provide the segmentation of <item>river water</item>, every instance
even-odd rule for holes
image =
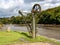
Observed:
[[[38,34],[44,36],[51,38],[54,38],[60,40],[60,26],[43,26],[39,25],[38,27],[37,25]],[[26,26],[13,25],[4,25],[4,28],[3,26],[2,30],[6,30],[9,26],[11,30],[14,31],[22,31],[27,32],[28,31]]]

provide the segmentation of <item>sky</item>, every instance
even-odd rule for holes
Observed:
[[[21,10],[23,12],[30,12],[34,4],[40,4],[42,10],[44,10],[55,7],[60,6],[60,0],[0,0],[0,17],[8,17],[20,15],[18,14],[18,10]]]

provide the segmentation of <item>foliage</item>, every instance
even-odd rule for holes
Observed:
[[[58,7],[52,8],[41,12],[39,19],[40,18],[38,23],[47,24],[60,24],[60,6]]]

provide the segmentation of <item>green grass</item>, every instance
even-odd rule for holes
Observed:
[[[37,36],[34,40],[32,37],[31,38],[27,32],[4,32],[0,31],[0,45],[11,44],[15,42],[49,42],[53,43],[51,42],[58,44],[56,45],[60,45],[60,42],[55,42],[55,40],[51,40],[46,38],[46,37],[41,36]]]
[[[0,45],[6,44],[14,42],[18,40],[20,36],[21,35],[15,32],[0,32]]]
[[[60,45],[60,42],[56,42],[56,45]]]
[[[21,38],[22,38],[28,41],[29,42],[54,42],[56,40],[52,40],[45,38],[47,37],[42,36],[38,36],[34,39],[30,37],[28,33],[22,32],[21,33]]]

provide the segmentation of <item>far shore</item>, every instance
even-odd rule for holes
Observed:
[[[60,27],[60,24],[36,24],[36,26],[47,27]],[[10,24],[13,25],[24,26],[26,26],[26,24]],[[11,25],[9,24],[3,24],[6,25]]]

